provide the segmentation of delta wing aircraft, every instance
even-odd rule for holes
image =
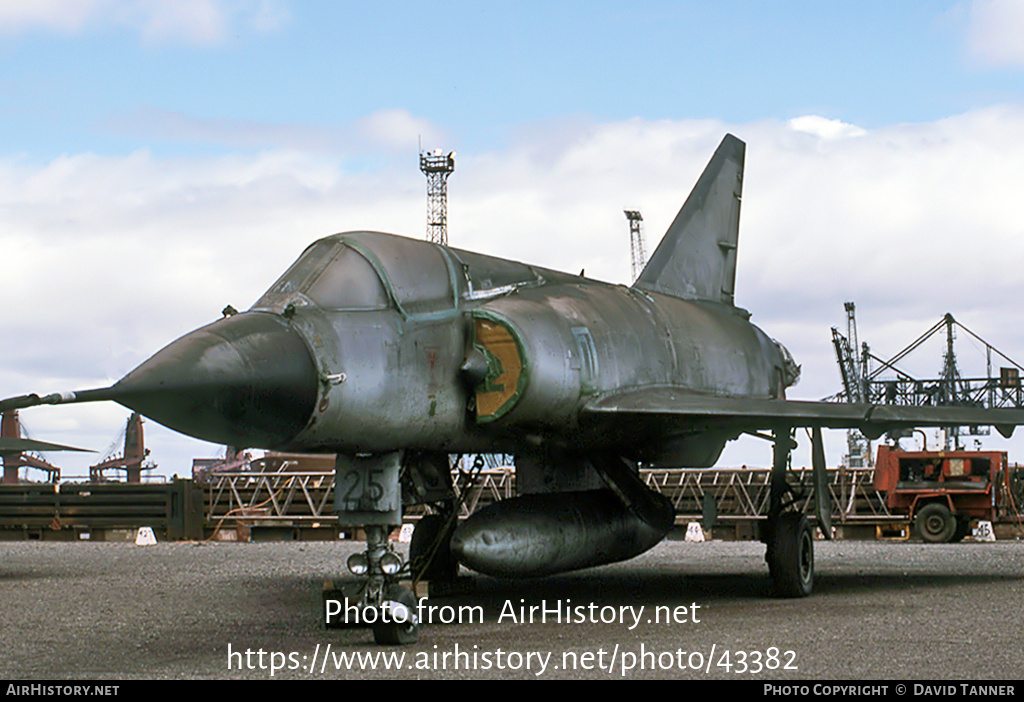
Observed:
[[[761,536],[774,585],[780,596],[806,596],[814,586],[813,540],[809,519],[798,510],[786,477],[795,428],[811,428],[818,525],[830,534],[821,428],[855,428],[874,438],[892,429],[916,426],[994,425],[1006,436],[1024,421],[1023,411],[879,406],[787,400],[785,390],[796,382],[800,370],[784,347],[755,326],[733,300],[745,145],[727,134],[635,284],[615,285],[410,238],[369,231],[348,232],[316,240],[247,312],[226,311],[226,316],[175,341],[110,387],[45,396],[27,395],[0,401],[0,411],[44,404],[113,400],[186,435],[233,446],[337,454],[334,500],[340,523],[364,527],[367,550],[349,559],[349,570],[358,576],[348,598],[374,610],[374,636],[379,642],[404,643],[416,640],[415,599],[398,578],[451,578],[460,563],[478,572],[503,577],[535,577],[628,559],[656,545],[673,526],[673,506],[638,479],[638,465],[712,467],[727,441],[750,433],[774,442],[770,507]],[[455,526],[449,454],[512,453],[519,496],[493,504]],[[402,521],[403,505],[433,502],[442,516],[420,520],[410,550],[410,566],[394,551],[386,535]]]

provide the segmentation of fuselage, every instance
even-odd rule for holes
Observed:
[[[173,343],[121,382],[146,378],[148,366],[184,362],[174,371],[186,377],[205,357],[227,355],[221,347],[191,349],[190,338],[219,339],[241,354],[247,385],[239,390],[235,422],[181,424],[177,417],[200,411],[179,408],[173,417],[162,416],[160,406],[148,404],[143,412],[177,430],[217,442],[308,451],[386,452],[401,449],[514,452],[524,445],[551,441],[580,449],[617,448],[628,454],[632,444],[660,439],[627,430],[593,432],[579,422],[581,408],[594,398],[645,387],[669,387],[692,393],[758,398],[781,397],[784,392],[784,359],[778,346],[748,320],[747,313],[729,305],[679,299],[388,234],[352,231],[316,241],[248,312],[220,320]],[[286,398],[291,418],[287,436],[263,431],[246,442],[249,422],[271,425],[281,398],[259,388],[257,365],[258,349],[286,346],[295,355],[300,339],[310,359],[289,364],[291,376],[310,376],[296,396]],[[237,337],[234,329],[260,326],[257,342]],[[302,406],[309,415],[301,422]],[[262,407],[264,395],[273,401]]]

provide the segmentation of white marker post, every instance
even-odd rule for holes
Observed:
[[[687,542],[705,542],[705,537],[704,532],[700,524],[696,522],[689,522],[684,540]]]

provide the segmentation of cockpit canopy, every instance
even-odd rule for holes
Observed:
[[[485,298],[507,293],[519,287],[539,284],[552,278],[574,277],[534,268],[523,264],[456,249],[439,246],[426,241],[376,232],[349,232],[328,237],[313,243],[271,288],[260,299],[253,308],[281,310],[288,304],[312,305],[329,310],[374,310],[395,306],[405,315],[437,312],[457,308],[459,298],[466,300]]]
[[[380,278],[368,260],[351,248],[337,241],[321,240],[311,245],[257,303],[256,307],[268,307],[293,301],[298,293],[317,306],[327,309],[379,309],[387,307],[389,303],[388,295]]]
[[[310,245],[299,258],[257,302],[255,308],[280,308],[289,303],[312,304],[326,310],[370,310],[387,308],[395,303],[407,313],[415,313],[425,308],[454,307],[454,297],[451,272],[439,250],[425,242],[384,235],[371,238],[354,234],[329,236]],[[366,246],[368,238],[375,246]]]

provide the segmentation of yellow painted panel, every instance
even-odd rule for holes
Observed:
[[[518,399],[518,390],[520,378],[523,371],[522,362],[515,339],[507,328],[489,319],[477,318],[475,322],[475,336],[476,344],[483,352],[488,360],[488,371],[484,381],[477,386],[476,391],[477,418],[484,421],[494,418]]]

